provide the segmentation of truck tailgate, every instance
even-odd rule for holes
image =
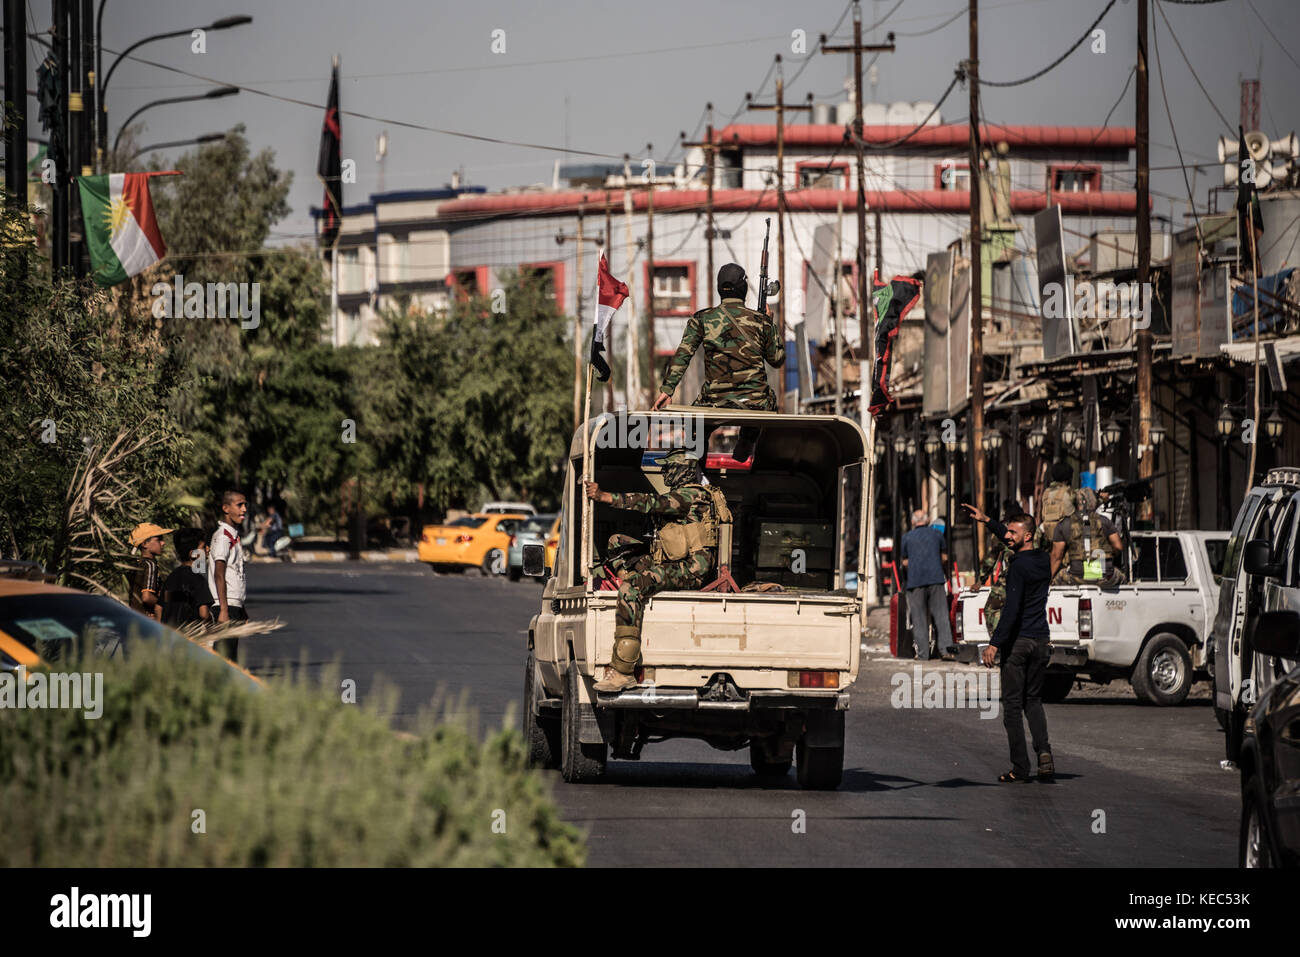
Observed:
[[[716,669],[822,669],[857,672],[860,637],[859,605],[853,597],[820,595],[704,594],[695,591],[657,594],[647,609],[642,631],[642,659],[647,666],[677,666]],[[590,607],[597,620],[596,634],[613,635],[615,606],[609,601],[593,600]]]

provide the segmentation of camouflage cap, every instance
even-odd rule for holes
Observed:
[[[657,463],[661,466],[676,465],[699,465],[699,456],[684,448],[676,448],[660,456]]]

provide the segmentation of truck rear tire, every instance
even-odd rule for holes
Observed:
[[[1156,706],[1170,706],[1182,704],[1188,696],[1193,680],[1193,669],[1186,645],[1177,636],[1170,633],[1158,633],[1148,641],[1138,658],[1131,677],[1131,684],[1139,700]]]
[[[536,662],[534,652],[530,649],[527,662],[524,696],[525,705],[524,726],[524,735],[527,743],[529,764],[534,767],[552,769],[559,765],[560,743],[560,722],[552,717],[542,717],[538,712],[537,701],[539,697],[536,673]]]
[[[812,729],[806,730],[799,740],[796,747],[797,776],[801,788],[812,790],[835,790],[842,781],[844,750],[844,713],[839,710],[817,718],[822,725],[813,739],[818,743],[810,743],[809,738],[813,733]]]
[[[762,741],[755,740],[750,743],[750,758],[752,770],[760,777],[767,779],[775,779],[784,778],[789,772],[792,766],[792,757],[788,757],[782,760],[770,760],[767,748]]]
[[[1075,683],[1075,676],[1071,673],[1050,672],[1045,674],[1041,697],[1044,702],[1051,703],[1058,703],[1063,701],[1067,698]]]
[[[565,782],[574,783],[593,780],[603,775],[606,768],[607,749],[605,744],[583,744],[579,738],[579,724],[581,704],[577,682],[581,680],[577,663],[571,661],[565,676],[562,695],[562,710],[561,733],[562,742],[561,769]]]

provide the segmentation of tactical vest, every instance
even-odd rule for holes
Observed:
[[[1062,518],[1075,512],[1073,492],[1067,483],[1052,482],[1043,493],[1041,530],[1045,541],[1050,543],[1056,526]]]
[[[708,515],[700,521],[666,523],[661,526],[651,551],[652,560],[656,562],[683,560],[698,551],[717,547],[719,526],[732,524],[732,516],[722,491],[715,486],[704,486],[709,495]]]
[[[1113,564],[1113,550],[1102,529],[1099,516],[1095,513],[1076,513],[1071,517],[1070,532],[1068,542],[1068,554],[1071,565],[1077,562],[1083,564],[1084,571],[1083,580],[1099,580],[1104,577],[1105,571],[1104,567],[1095,570],[1095,574],[1090,576],[1087,562],[1095,561],[1096,552],[1101,551],[1105,559]]]

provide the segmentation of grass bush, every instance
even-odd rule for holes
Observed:
[[[103,717],[91,721],[75,710],[0,709],[0,866],[581,866],[586,852],[577,830],[561,820],[540,776],[527,770],[524,742],[513,730],[499,730],[480,743],[462,723],[436,722],[433,712],[424,712],[413,735],[396,735],[382,716],[383,700],[367,706],[341,703],[333,692],[287,680],[257,694],[229,680],[222,670],[184,654],[136,646],[129,662],[92,659],[79,670],[103,672]]]

